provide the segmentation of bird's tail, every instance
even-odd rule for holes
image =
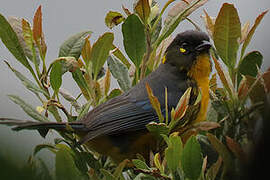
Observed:
[[[38,130],[38,131],[42,137],[45,137],[50,129],[54,129],[61,132],[86,132],[87,130],[84,124],[79,122],[45,122],[27,121],[14,119],[6,118],[0,118],[0,124],[8,125],[9,126],[13,126],[12,130],[19,131],[25,129],[34,130]]]

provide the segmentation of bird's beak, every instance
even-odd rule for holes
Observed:
[[[196,47],[196,51],[200,52],[207,51],[212,47],[211,43],[208,41],[205,40],[203,41]]]

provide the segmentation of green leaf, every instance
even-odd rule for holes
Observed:
[[[183,151],[181,155],[181,162],[184,173],[186,177],[192,180],[197,180],[199,177],[201,173],[203,161],[200,144],[197,141],[195,136],[191,136],[188,140],[184,147]]]
[[[133,14],[129,16],[128,17],[124,22],[122,26],[122,30],[124,45],[125,50],[127,54],[136,67],[139,68],[140,65],[142,61],[143,56],[146,51],[146,39],[144,30],[144,26],[137,15]]]
[[[47,96],[48,96],[48,93],[39,87],[31,81],[25,77],[25,76],[15,69],[11,67],[9,63],[6,61],[4,61],[8,66],[21,81],[22,83],[27,89],[36,94],[37,93],[42,93]]]
[[[106,16],[105,19],[105,23],[107,27],[111,29],[119,24],[125,20],[123,19],[125,19],[121,13],[113,11],[109,11]]]
[[[114,37],[113,33],[106,32],[95,42],[92,48],[91,56],[90,60],[92,63],[93,72],[94,76],[94,80],[96,80],[99,73],[104,64],[107,59],[109,55],[109,51],[112,50]]]
[[[168,126],[164,123],[161,123],[151,122],[146,125],[146,126],[149,132],[153,133],[155,135],[159,136],[163,134],[164,135],[168,135],[170,130]]]
[[[241,51],[241,58],[242,58],[244,54],[246,49],[250,42],[254,34],[256,29],[265,15],[268,11],[267,9],[266,11],[262,12],[256,19],[254,24],[248,33],[243,45]]]
[[[124,92],[130,89],[132,85],[131,82],[129,75],[129,73],[127,67],[118,60],[119,59],[112,55],[110,56],[109,56],[107,60],[108,65],[108,69],[109,67],[111,73],[113,76],[117,81],[120,87]]]
[[[167,164],[169,168],[173,173],[177,171],[177,170],[180,166],[180,160],[181,154],[183,150],[183,145],[180,137],[176,135],[173,134],[167,139],[168,143],[167,141],[168,146],[165,150],[165,158],[167,162]]]
[[[85,116],[89,111],[90,105],[91,107],[91,102],[86,102],[88,103],[84,104],[80,110],[79,114],[77,118],[77,120],[79,120]]]
[[[133,159],[132,162],[135,166],[136,168],[144,170],[150,170],[150,169],[144,161],[137,159]]]
[[[217,139],[217,137],[216,137],[210,133],[207,133],[207,137],[213,147],[218,153],[222,158],[224,163],[224,173],[226,173],[228,171],[233,170],[234,165],[233,164],[233,160],[230,154],[230,153],[224,144]]]
[[[65,41],[64,42],[60,47],[59,53],[58,57],[69,57],[67,56],[75,57],[77,60],[81,54],[82,49],[84,45],[86,36],[91,34],[93,32],[89,31],[84,31],[79,33],[78,33],[72,36]]]
[[[103,169],[100,169],[101,172],[104,176],[106,180],[116,180],[118,179],[107,170]]]
[[[126,65],[128,69],[129,69],[131,65],[130,64],[130,63],[124,55],[120,50],[121,49],[117,48],[114,44],[113,46],[113,49],[112,54],[118,58],[122,63]]]
[[[121,95],[122,93],[123,92],[119,89],[113,89],[110,93],[107,98],[108,100],[117,96]]]
[[[31,117],[36,120],[42,122],[48,122],[49,120],[48,118],[38,113],[34,108],[19,97],[14,95],[8,95],[9,99],[13,101],[15,103],[19,105],[24,111],[26,113]]]
[[[55,162],[55,173],[57,180],[69,180],[80,179],[82,178],[80,173],[76,166],[74,159],[71,154],[67,147],[65,148],[61,147],[56,153]]]
[[[33,155],[35,155],[41,150],[45,148],[49,149],[50,150],[55,150],[56,149],[54,145],[48,144],[40,144],[36,146],[35,146],[34,150]]]
[[[33,74],[34,74],[34,72],[28,61],[20,44],[18,38],[16,34],[8,22],[5,18],[5,17],[0,14],[0,37],[2,41],[4,44],[17,60],[22,64]]]
[[[138,0],[136,4],[135,5],[134,10],[139,16],[144,23],[147,24],[148,19],[150,14],[151,9],[150,8],[149,0]]]
[[[35,50],[36,56],[36,62],[38,66],[40,64],[40,60],[38,55],[38,51],[37,47],[34,47],[32,32],[30,25],[25,19],[21,19],[16,17],[8,17],[8,21],[16,34],[17,34],[18,39],[21,46],[24,52],[28,59],[34,63],[33,60],[33,56],[32,51]]]
[[[81,90],[87,92],[89,96],[90,94],[89,87],[80,69],[78,67],[73,73],[72,71],[72,76],[75,81]]]
[[[262,54],[258,51],[255,51],[248,53],[243,59],[241,62],[241,63],[238,68],[239,68],[238,73],[238,82],[240,82],[242,78],[241,74],[242,75],[248,75],[254,77],[256,77],[258,72],[258,67],[260,70],[260,68],[262,64],[263,58]]]
[[[261,81],[260,80],[248,75],[245,76],[247,80],[247,85],[249,90],[248,93],[249,93],[248,95],[250,98],[252,102],[253,103],[264,102],[266,98],[266,95],[265,88]]]
[[[58,93],[58,91],[62,84],[62,66],[60,61],[57,61],[52,64],[52,68],[50,74],[50,82],[51,86],[56,93]]]
[[[239,42],[238,42],[241,37],[241,26],[240,21],[237,10],[232,4],[224,3],[219,13],[215,22],[214,29],[213,37],[214,43],[218,53],[222,60],[229,68],[229,69],[233,69],[235,65],[236,61],[237,53],[239,46]]]

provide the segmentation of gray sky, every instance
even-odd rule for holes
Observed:
[[[117,27],[112,30],[108,29],[105,25],[104,20],[106,13],[111,10],[122,12],[121,7],[122,3],[131,10],[132,5],[132,1],[122,0],[77,0],[79,1],[69,0],[46,1],[38,0],[1,0],[0,13],[6,17],[10,16],[23,17],[31,22],[35,11],[40,4],[42,5],[43,19],[43,28],[48,48],[47,55],[47,64],[53,61],[58,55],[58,49],[62,42],[73,34],[85,30],[90,30],[94,32],[90,40],[93,42],[106,31],[113,31],[115,34],[115,44],[123,49],[121,33],[121,28]],[[9,117],[23,119],[29,119],[29,117],[16,105],[9,100],[6,95],[11,94],[18,95],[31,104],[39,105],[38,101],[32,98],[32,94],[26,90],[19,80],[14,75],[4,64],[3,60],[7,60],[13,67],[30,77],[30,74],[22,68],[22,65],[16,62],[14,57],[8,51],[4,46],[2,42],[0,42],[0,107],[0,117]],[[189,17],[203,27],[200,17],[203,14],[202,9],[206,10],[210,16],[217,16],[218,11],[224,2],[233,3],[238,10],[241,22],[249,21],[252,25],[256,17],[263,11],[270,8],[270,0],[227,0],[211,0],[203,7],[194,13]],[[0,152],[7,152],[10,150],[14,152],[21,150],[24,157],[33,150],[34,145],[44,142],[52,142],[52,138],[44,140],[35,131],[11,132],[10,128],[4,126],[0,126],[0,147],[7,147],[0,150]],[[247,51],[258,50],[263,54],[264,58],[263,71],[270,66],[270,58],[269,44],[270,40],[269,31],[270,16],[268,12],[260,25],[257,29],[254,37]],[[64,88],[68,89],[72,93],[77,93],[76,85],[70,81],[70,76],[66,75],[63,80],[64,84]],[[176,33],[183,31],[194,27],[184,21],[177,29]],[[158,0],[161,6],[165,4],[165,0]]]

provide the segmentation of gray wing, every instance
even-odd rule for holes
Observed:
[[[158,118],[150,103],[148,99],[137,101],[129,97],[129,92],[122,95],[112,99],[90,111],[80,122],[84,124],[89,131],[87,135],[81,140],[81,144],[82,143],[86,142],[99,136],[108,135],[118,134],[130,131],[135,131],[145,129],[148,123],[154,121],[158,121]]]

